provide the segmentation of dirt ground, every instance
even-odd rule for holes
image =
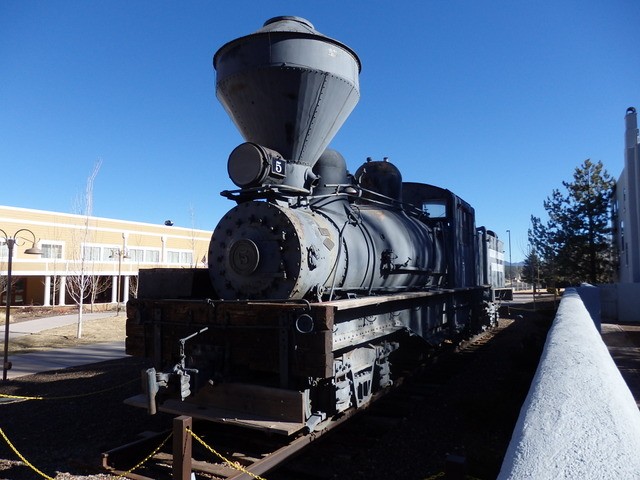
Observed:
[[[13,339],[9,343],[9,355],[46,350],[53,348],[67,348],[99,342],[124,341],[126,317],[124,312],[120,312],[117,317],[114,312],[104,312],[104,317],[91,320],[83,320],[82,327],[82,337],[77,339],[77,314],[74,315],[74,323],[64,326],[18,337]],[[16,322],[36,318],[33,314],[18,318],[14,318]]]

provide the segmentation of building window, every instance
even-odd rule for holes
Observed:
[[[62,259],[62,244],[42,243],[41,246],[42,253],[41,258],[48,259]]]
[[[129,258],[130,258],[132,262],[141,263],[144,261],[144,250],[142,249],[129,249],[128,252]]]
[[[8,257],[8,248],[5,240],[0,240],[0,258],[5,259],[9,258]]]
[[[146,250],[144,253],[144,258],[146,263],[159,263],[160,259],[160,251],[158,250]]]
[[[98,246],[84,246],[82,250],[82,256],[83,260],[88,261],[101,261],[101,248]]]
[[[191,265],[193,261],[193,253],[189,251],[167,251],[167,263],[189,265]]]
[[[181,252],[180,255],[180,263],[185,264],[189,264],[190,266],[193,262],[193,256],[192,252]]]

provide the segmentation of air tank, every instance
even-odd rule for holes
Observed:
[[[224,44],[214,55],[213,64],[216,71],[216,95],[246,141],[274,150],[289,162],[312,167],[351,112],[359,99],[359,82],[360,62],[356,54],[347,46],[316,31],[311,23],[305,19],[293,16],[282,16],[269,19],[259,31]]]

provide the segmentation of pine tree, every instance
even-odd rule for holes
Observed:
[[[526,283],[531,283],[535,293],[540,282],[538,281],[542,278],[541,275],[544,275],[542,262],[536,252],[532,249],[525,258],[521,273],[522,280]]]
[[[562,182],[566,195],[558,189],[553,190],[551,196],[546,199],[543,204],[549,218],[545,224],[537,217],[531,216],[532,227],[528,231],[530,243],[543,262],[545,279],[553,286],[557,280],[560,285],[587,282],[594,284],[608,282],[612,277],[612,251],[610,217],[610,202],[615,182],[603,167],[602,162],[594,163],[588,158],[583,164],[575,169],[572,182]]]

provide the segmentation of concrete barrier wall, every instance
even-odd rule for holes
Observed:
[[[597,287],[587,284],[583,284],[582,286],[575,288],[576,293],[578,293],[594,324],[598,332],[601,333],[601,289]]]
[[[640,479],[640,413],[633,397],[612,359],[580,297],[574,289],[568,289],[563,296],[555,319],[549,332],[540,362],[518,420],[499,475],[499,480],[514,479]]]

